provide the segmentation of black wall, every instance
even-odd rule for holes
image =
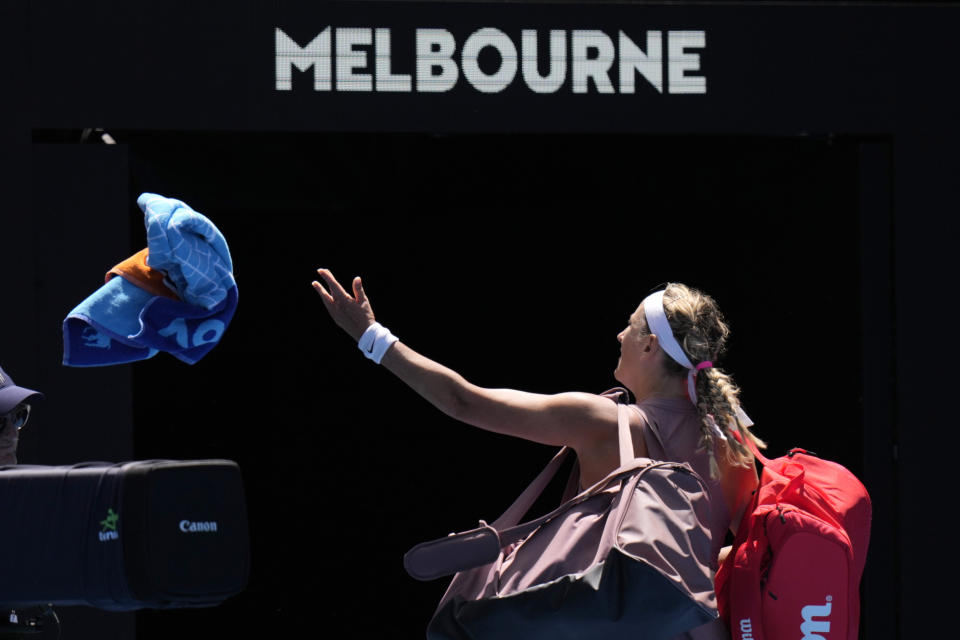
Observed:
[[[822,358],[795,354],[790,336],[801,334],[813,352],[838,354],[858,363],[860,314],[856,143],[807,140],[628,136],[322,134],[289,136],[139,136],[133,132],[115,134],[130,141],[137,187],[187,193],[230,237],[245,309],[214,356],[189,369],[169,359],[133,366],[137,457],[234,454],[248,473],[258,574],[247,596],[280,624],[309,625],[317,597],[308,575],[350,576],[350,595],[326,613],[363,636],[390,628],[420,629],[435,604],[439,585],[411,585],[398,560],[415,543],[497,515],[551,455],[550,449],[471,431],[445,418],[364,359],[326,317],[309,283],[317,266],[327,265],[346,278],[362,273],[379,317],[409,344],[458,369],[477,383],[545,391],[605,389],[615,384],[616,335],[647,290],[671,278],[710,290],[726,307],[737,333],[727,366],[745,387],[745,402],[777,451],[802,441],[862,472],[858,366],[824,370]],[[815,412],[832,414],[829,421],[820,421],[801,402],[785,407],[781,385],[801,385],[804,379],[830,390]],[[404,592],[406,604],[386,620],[364,615],[370,600]],[[624,145],[645,151],[633,162],[571,163],[570,158],[615,157]],[[340,545],[346,534],[366,558],[320,552]],[[832,328],[814,320],[821,305],[840,318]],[[150,400],[151,389],[163,393],[162,403]],[[376,176],[380,188],[364,188]]]

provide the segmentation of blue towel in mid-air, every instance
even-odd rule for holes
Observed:
[[[163,350],[189,364],[197,362],[219,342],[234,314],[237,303],[237,287],[232,271],[232,263],[226,240],[213,223],[181,201],[145,192],[136,200],[144,214],[148,246],[107,273],[106,283],[70,312],[64,322],[64,365],[77,367],[110,365],[146,359]]]
[[[230,254],[226,241],[219,231],[207,218],[193,210],[183,202],[150,193],[142,193],[137,202],[144,214],[148,246],[147,264],[152,268],[164,271],[183,301],[210,309],[215,307],[227,297],[227,290],[235,285]]]

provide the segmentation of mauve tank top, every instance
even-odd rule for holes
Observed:
[[[709,454],[698,449],[701,434],[700,419],[695,406],[685,397],[662,398],[658,397],[645,400],[630,407],[640,415],[643,426],[643,434],[649,458],[668,461],[687,462],[704,481],[707,487],[711,506],[709,526],[712,538],[712,568],[716,570],[716,560],[725,540],[731,520],[719,481],[710,479]],[[663,441],[663,448],[649,427],[650,422],[655,425]]]

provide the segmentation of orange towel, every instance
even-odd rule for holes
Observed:
[[[149,249],[145,248],[110,269],[105,276],[105,282],[109,281],[114,275],[119,275],[129,282],[154,295],[167,297],[176,300],[180,300],[179,296],[165,284],[165,272],[149,267],[146,262]]]

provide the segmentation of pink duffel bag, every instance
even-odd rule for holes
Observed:
[[[709,502],[703,481],[687,464],[635,458],[626,406],[619,403],[620,467],[549,514],[523,524],[518,524],[555,474],[569,451],[565,446],[506,512],[490,526],[481,520],[478,528],[415,546],[404,556],[405,569],[414,578],[427,581],[456,573],[427,628],[428,640],[564,640],[671,639],[689,633],[696,639],[727,637],[718,618],[710,562]]]

